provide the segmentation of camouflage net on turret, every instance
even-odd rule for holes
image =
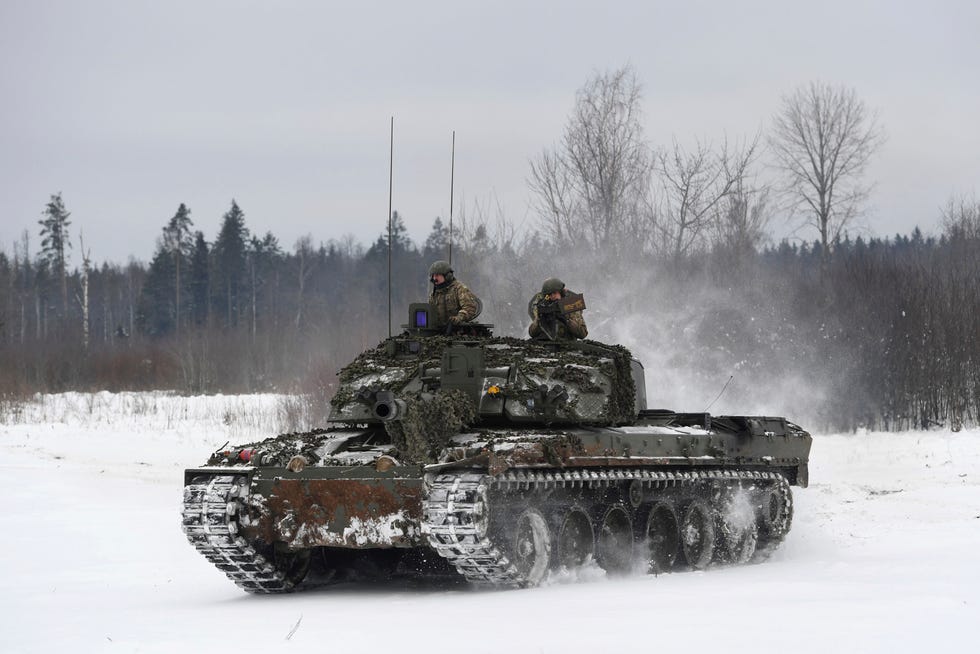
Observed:
[[[458,389],[423,398],[417,395],[404,398],[406,403],[406,414],[402,420],[386,423],[385,427],[399,453],[399,458],[410,463],[422,464],[435,462],[438,455],[448,444],[451,437],[459,433],[462,428],[472,423],[476,417],[476,409],[471,401]]]
[[[593,368],[611,381],[605,405],[600,414],[591,419],[585,416],[579,416],[580,422],[594,424],[624,424],[632,422],[636,416],[635,400],[636,390],[631,368],[632,355],[626,347],[585,340],[552,342],[540,341],[522,341],[524,357],[511,361],[523,375],[531,374],[559,382],[576,390],[577,394],[602,392],[603,388],[595,383],[588,370]],[[568,415],[573,410],[574,398],[558,415]]]
[[[617,345],[596,344],[604,349],[613,351],[612,365],[600,366],[600,371],[611,378],[613,387],[608,402],[608,416],[613,423],[628,423],[636,418],[636,389],[632,374],[631,364],[632,358],[631,352],[625,346]],[[593,341],[585,341],[590,345]]]
[[[379,381],[370,385],[379,390],[400,391],[416,372],[420,362],[428,366],[438,366],[444,349],[453,343],[451,338],[439,336],[418,339],[421,348],[417,357],[406,358],[389,354],[386,347],[386,341],[382,341],[378,346],[364,351],[339,372],[339,388],[330,401],[334,411],[353,401],[356,393],[360,387],[358,380],[367,375],[396,372],[400,374],[391,375],[393,381]]]
[[[484,348],[485,366],[490,369],[516,365],[522,379],[532,376],[548,378],[583,393],[595,393],[601,391],[584,369],[596,369],[611,380],[611,389],[602,413],[584,421],[593,424],[625,424],[635,419],[635,388],[631,373],[631,354],[626,347],[587,340],[561,341],[555,342],[504,337],[472,338]],[[355,395],[363,387],[392,391],[401,396],[406,385],[417,375],[420,368],[434,369],[441,365],[442,355],[446,348],[459,343],[457,339],[439,336],[419,338],[420,351],[417,356],[407,357],[390,354],[384,341],[374,348],[365,351],[341,371],[339,388],[331,401],[333,410],[339,413],[342,408],[356,401]],[[510,397],[518,398],[536,391],[536,386],[525,388],[521,386],[509,389]],[[563,408],[565,419],[572,418],[570,405]]]
[[[631,370],[632,355],[628,349],[620,345],[612,345],[589,340],[543,341],[504,337],[488,339],[486,367],[516,365],[521,373],[549,377],[553,380],[572,385],[580,392],[588,393],[601,391],[601,387],[595,384],[585,369],[597,366],[597,359],[611,359],[598,366],[599,372],[611,379],[611,388],[602,419],[597,423],[620,424],[631,422],[635,417],[635,397],[636,391]],[[555,363],[543,363],[550,359]]]

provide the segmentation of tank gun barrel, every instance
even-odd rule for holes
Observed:
[[[376,394],[375,402],[372,407],[372,415],[377,418],[385,422],[403,419],[406,412],[407,406],[404,400],[395,398],[394,392],[388,391],[381,391]]]

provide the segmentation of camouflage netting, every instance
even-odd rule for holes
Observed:
[[[635,419],[635,389],[630,369],[631,354],[625,347],[584,340],[554,342],[506,337],[472,339],[484,347],[485,367],[498,368],[516,365],[522,377],[532,376],[550,378],[557,382],[574,386],[584,393],[597,393],[603,390],[591,377],[586,368],[596,368],[611,380],[610,396],[598,423],[623,424]],[[356,392],[366,386],[378,390],[389,390],[399,394],[418,372],[420,364],[427,369],[440,367],[443,352],[447,347],[461,342],[449,337],[435,336],[417,339],[421,349],[417,357],[401,357],[390,355],[384,342],[360,355],[340,372],[340,387],[330,403],[336,412],[355,400]],[[536,390],[531,388],[510,388],[511,397],[520,397]],[[601,359],[612,360],[600,363]]]
[[[587,368],[597,369],[603,375],[610,379],[611,387],[604,410],[597,421],[589,421],[604,424],[625,424],[633,421],[636,417],[635,406],[636,388],[632,377],[631,366],[632,355],[628,349],[619,345],[612,345],[586,340],[549,342],[513,340],[517,343],[522,354],[515,357],[511,351],[509,363],[515,363],[523,374],[532,374],[539,377],[546,376],[555,381],[574,386],[583,393],[602,392],[603,388],[594,382]]]
[[[551,379],[572,384],[582,393],[595,393],[604,391],[603,387],[593,381],[593,377],[589,368],[578,364],[565,364],[554,369],[551,374]]]
[[[587,340],[559,341],[555,342],[509,338],[488,339],[486,367],[498,367],[516,364],[521,374],[545,375],[548,368],[553,368],[549,376],[553,380],[574,385],[582,392],[586,393],[603,391],[601,387],[594,383],[585,368],[596,368],[611,380],[611,391],[602,421],[617,424],[627,423],[635,419],[635,390],[630,364],[632,357],[628,349],[619,345],[611,345]],[[598,359],[612,359],[599,365]]]
[[[439,366],[444,348],[453,343],[451,338],[439,336],[417,339],[422,347],[417,357],[406,358],[394,356],[388,353],[385,340],[373,348],[364,351],[339,372],[339,388],[331,400],[331,406],[336,410],[353,401],[363,379],[368,376],[386,373],[385,377],[391,381],[380,380],[368,385],[379,390],[400,391],[417,371],[420,362],[427,366]]]
[[[423,398],[417,395],[403,398],[406,403],[406,414],[403,420],[386,423],[385,426],[402,460],[408,462],[422,464],[435,462],[439,452],[447,446],[451,437],[460,432],[462,428],[472,423],[476,417],[476,409],[471,401],[458,389]]]
[[[636,390],[631,368],[632,354],[628,349],[620,345],[607,345],[589,341],[585,343],[597,345],[603,349],[612,351],[613,364],[600,366],[600,371],[612,379],[612,391],[609,398],[608,409],[608,417],[612,423],[620,424],[632,422],[636,417]]]

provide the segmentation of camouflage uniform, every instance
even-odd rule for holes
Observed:
[[[585,339],[589,335],[582,311],[574,311],[565,315],[567,322],[567,326],[560,321],[556,322],[556,339]],[[531,337],[547,336],[541,328],[539,324],[538,311],[538,305],[544,298],[544,294],[539,292],[532,298],[532,315],[533,319],[528,331]]]
[[[432,310],[433,326],[437,328],[443,327],[450,323],[456,324],[472,321],[478,314],[478,302],[476,296],[463,284],[454,278],[452,281],[433,288],[429,301]]]

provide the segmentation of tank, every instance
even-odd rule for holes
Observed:
[[[643,367],[625,347],[592,341],[546,341],[493,336],[490,324],[468,324],[449,335],[431,328],[428,304],[412,304],[404,331],[361,354],[340,372],[327,428],[279,436],[214,452],[204,466],[185,470],[183,529],[190,543],[234,583],[251,593],[278,593],[363,576],[385,579],[443,577],[482,586],[534,587],[556,572],[597,565],[610,574],[663,573],[764,560],[788,534],[793,514],[791,486],[807,486],[810,434],[780,416],[724,416],[647,409]]]

